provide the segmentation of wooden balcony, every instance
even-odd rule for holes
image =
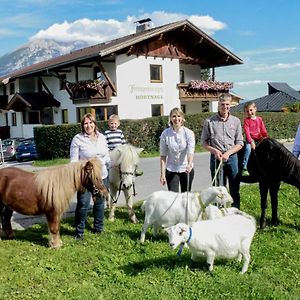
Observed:
[[[192,81],[189,83],[183,83],[177,84],[177,85],[179,92],[179,97],[181,101],[204,101],[214,100],[218,98],[220,94],[224,93],[228,93],[230,88],[232,88],[232,84],[230,83],[211,82],[197,81]]]
[[[112,90],[108,82],[104,81],[92,80],[87,80],[74,83],[66,83],[66,89],[70,96],[70,98],[73,102],[73,104],[87,103],[92,104],[106,103],[110,103],[112,95]]]

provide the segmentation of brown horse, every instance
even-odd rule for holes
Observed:
[[[99,193],[107,196],[107,191],[101,177],[102,170],[100,161],[95,159],[85,160],[60,166],[48,168],[37,172],[30,172],[14,167],[9,167],[0,169],[0,217],[2,217],[2,236],[6,238],[13,238],[14,236],[11,224],[11,218],[14,211],[26,215],[36,215],[45,214],[47,219],[49,234],[49,246],[52,248],[58,248],[62,246],[62,241],[60,237],[60,221],[63,214],[68,207],[76,191],[89,190],[94,195]]]

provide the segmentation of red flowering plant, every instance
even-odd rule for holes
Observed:
[[[233,83],[231,82],[227,82],[211,81],[207,81],[191,80],[189,84],[189,88],[192,89],[197,90],[201,90],[208,91],[206,90],[223,91],[227,91],[233,88]]]

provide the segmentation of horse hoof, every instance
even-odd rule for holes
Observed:
[[[115,220],[115,218],[113,217],[109,217],[109,219],[107,219],[111,222],[114,222]]]
[[[53,249],[57,249],[61,248],[63,243],[61,242],[63,241],[56,242],[58,243],[53,243],[52,241],[48,241],[50,242],[48,243],[50,248]]]
[[[274,226],[278,226],[280,222],[279,221],[278,219],[274,219],[276,220],[271,220],[271,224]]]
[[[260,223],[260,228],[261,230],[265,229],[266,225],[266,220],[261,220]]]
[[[11,240],[15,239],[15,235],[14,232],[10,231],[11,232],[2,231],[0,239],[1,238],[7,240]]]
[[[131,220],[133,224],[135,224],[139,223],[138,219],[134,216],[135,217],[131,217]]]

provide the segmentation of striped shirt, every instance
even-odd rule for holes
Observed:
[[[126,141],[123,133],[122,130],[118,129],[114,130],[106,130],[104,133],[104,135],[106,139],[108,147],[110,151],[117,147],[118,146],[124,144],[126,144]]]

